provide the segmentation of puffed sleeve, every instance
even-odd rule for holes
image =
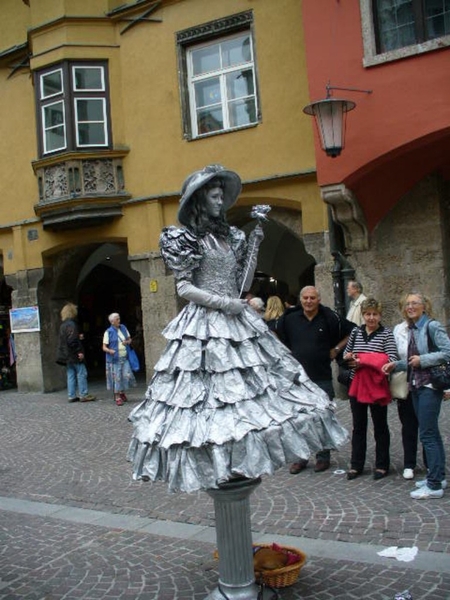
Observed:
[[[192,278],[192,271],[197,268],[202,257],[201,248],[197,237],[184,228],[177,228],[172,226],[163,229],[160,238],[160,251],[163,259],[166,265],[173,273],[177,280],[185,279],[190,281]]]
[[[244,264],[247,253],[247,241],[244,232],[237,228],[232,226],[229,233],[230,239],[230,243],[238,264],[242,269]]]

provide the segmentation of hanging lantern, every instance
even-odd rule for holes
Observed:
[[[353,101],[326,97],[328,98],[311,103],[303,109],[304,113],[314,117],[319,134],[322,148],[328,156],[334,158],[339,156],[345,144],[346,113],[354,109],[356,105]]]

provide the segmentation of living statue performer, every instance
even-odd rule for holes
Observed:
[[[302,367],[269,329],[264,320],[239,296],[250,287],[256,267],[258,248],[263,238],[263,230],[259,222],[250,235],[248,246],[243,232],[226,224],[225,213],[236,201],[241,190],[241,182],[238,174],[214,164],[190,175],[183,184],[178,217],[183,228],[171,227],[163,229],[160,240],[161,252],[166,265],[174,272],[178,294],[189,302],[163,332],[168,342],[157,364],[144,401],[132,411],[129,418],[135,426],[128,457],[133,463],[133,475],[136,479],[168,482],[169,490],[191,492],[204,488],[214,501],[219,569],[219,585],[205,600],[267,600],[274,597],[269,590],[256,584],[254,571],[249,497],[261,480],[261,475],[270,473],[290,462],[324,449],[333,449],[346,441],[348,435],[335,418],[334,405],[320,388],[309,380]],[[252,215],[262,222],[269,206],[255,207]]]
[[[322,449],[335,449],[347,441],[347,434],[334,415],[335,405],[319,387],[309,380],[304,370],[287,349],[269,330],[263,319],[238,296],[250,288],[256,267],[258,247],[263,238],[263,227],[258,223],[247,241],[243,232],[227,223],[225,213],[236,202],[241,190],[241,181],[237,173],[212,164],[190,175],[183,184],[178,216],[181,228],[172,226],[163,229],[160,239],[161,254],[168,268],[174,273],[178,295],[189,302],[163,331],[167,345],[155,367],[144,401],[131,412],[129,419],[134,425],[134,433],[127,457],[133,462],[133,477],[137,479],[167,482],[170,491],[191,492],[218,488],[226,482],[244,478],[254,480],[300,458],[306,458]]]

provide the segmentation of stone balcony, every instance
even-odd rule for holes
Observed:
[[[33,168],[37,178],[39,193],[39,202],[34,207],[35,213],[42,221],[44,229],[57,230],[83,228],[88,226],[99,225],[122,216],[122,204],[131,197],[125,190],[122,162],[129,150],[85,153],[67,153],[33,162]]]

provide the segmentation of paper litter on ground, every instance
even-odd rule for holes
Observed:
[[[392,546],[376,553],[380,556],[383,556],[389,558],[395,558],[400,561],[405,562],[409,562],[414,560],[418,552],[418,547],[414,546],[410,548],[406,547],[402,547]]]

